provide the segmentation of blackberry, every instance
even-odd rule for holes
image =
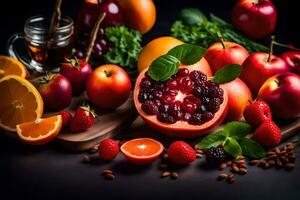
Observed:
[[[214,166],[218,166],[223,163],[227,160],[227,157],[225,152],[223,148],[221,147],[211,147],[205,151],[206,157],[206,161],[207,161],[209,165]]]

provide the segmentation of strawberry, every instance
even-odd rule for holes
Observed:
[[[59,112],[59,116],[60,114],[62,118],[62,127],[65,129],[70,127],[71,122],[73,118],[72,114],[70,112],[63,110]]]
[[[82,105],[84,106],[80,106],[76,111],[72,121],[71,122],[70,130],[73,132],[80,132],[85,131],[91,127],[93,126],[95,117],[96,117],[95,111],[91,109],[89,105]]]
[[[272,120],[272,114],[269,106],[266,102],[258,100],[251,104],[247,106],[246,107],[244,110],[244,117],[247,122],[251,125],[253,129],[257,129],[264,121],[268,120]]]
[[[252,139],[256,141],[266,148],[270,148],[274,147],[280,143],[281,139],[281,131],[280,129],[273,121],[269,120],[264,122],[263,123],[254,133],[252,137]]]
[[[185,142],[181,141],[174,141],[170,146],[168,150],[168,154],[171,161],[177,164],[182,165],[187,165],[189,164],[196,159],[195,151],[194,150],[190,145]]]
[[[119,146],[117,142],[111,139],[106,139],[101,142],[100,141],[99,148],[99,156],[101,160],[108,161],[113,160],[117,155],[119,151]]]

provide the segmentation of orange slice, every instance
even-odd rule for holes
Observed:
[[[123,154],[124,154],[127,160],[134,164],[139,165],[146,165],[150,164],[159,157],[162,152],[164,148],[162,144],[159,142],[153,139],[149,138],[137,138],[139,139],[135,139],[128,141],[121,146],[121,150]]]
[[[20,124],[17,125],[17,132],[20,138],[24,143],[36,145],[44,144],[49,142],[53,140],[57,136],[60,131],[62,124],[62,120],[61,115],[57,115],[48,118],[42,119],[38,119],[32,122],[28,122]]]
[[[43,110],[43,101],[41,96],[38,91],[30,82],[23,78],[19,76],[12,75],[8,75],[0,79],[0,127],[6,130],[11,131],[16,131],[16,125],[20,124],[25,122],[34,121],[42,116]]]
[[[19,61],[13,58],[6,56],[4,56],[0,55],[0,78],[1,78],[8,75],[15,75],[20,76],[24,78],[26,78],[29,74],[25,66]]]

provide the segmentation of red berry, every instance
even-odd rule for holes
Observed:
[[[194,150],[190,145],[185,142],[181,141],[174,141],[170,146],[168,150],[168,154],[171,161],[177,164],[182,165],[187,165],[189,164],[196,159],[195,151]]]
[[[269,120],[264,122],[263,123],[254,133],[252,137],[252,139],[256,141],[266,148],[271,148],[279,144],[281,140],[281,131],[279,128],[273,121]]]
[[[245,119],[252,127],[254,129],[258,128],[264,121],[268,120],[272,120],[272,115],[271,110],[269,106],[266,102],[262,101],[258,100],[260,101],[255,101],[255,102],[247,106],[246,107],[244,110],[244,117]]]
[[[64,129],[69,128],[70,125],[73,117],[71,113],[67,111],[63,110],[59,112],[59,116],[60,114],[62,118],[62,126]]]
[[[78,108],[76,111],[72,121],[71,122],[70,130],[73,132],[81,132],[85,131],[94,125],[94,120],[96,116],[95,112],[91,109],[89,105],[85,105]]]
[[[99,155],[100,159],[106,161],[110,161],[114,159],[117,155],[119,151],[119,146],[117,142],[111,139],[106,139],[101,142],[100,141],[99,148]]]

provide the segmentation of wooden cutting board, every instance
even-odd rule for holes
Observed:
[[[132,95],[125,103],[118,108],[114,110],[107,110],[101,109],[95,110],[98,116],[95,120],[94,126],[84,132],[80,133],[73,133],[69,131],[64,130],[59,134],[57,138],[57,142],[64,148],[70,151],[78,152],[86,150],[92,147],[103,139],[113,137],[121,131],[126,130],[136,118],[138,116],[134,107]],[[83,96],[81,97],[73,98],[72,103],[69,108],[66,109],[73,113],[80,106],[83,101],[87,100],[87,97]],[[49,113],[46,115],[50,115],[53,113]]]

